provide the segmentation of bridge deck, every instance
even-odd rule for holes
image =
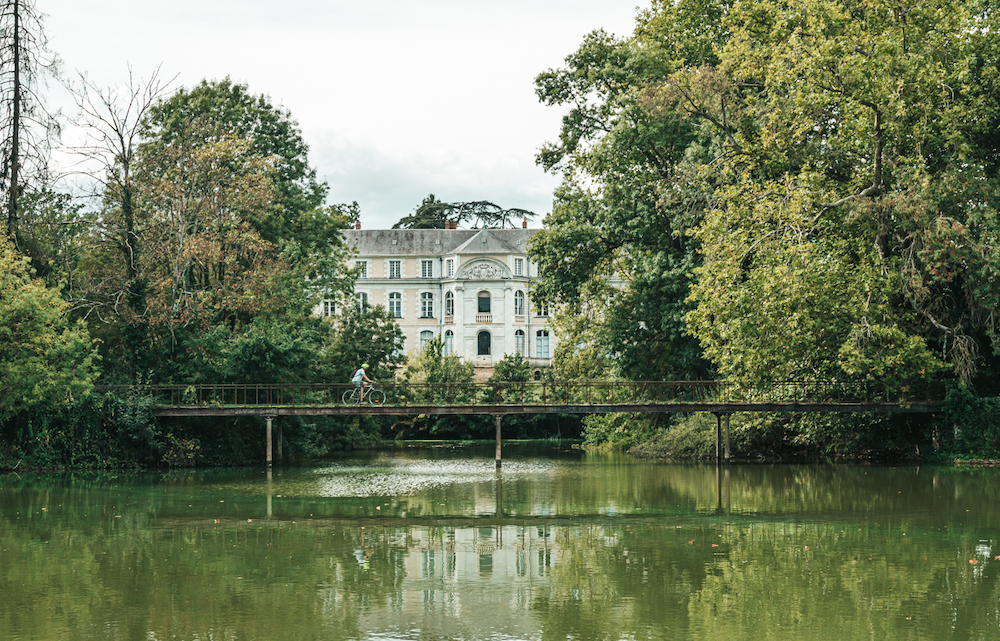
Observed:
[[[925,391],[908,399],[886,398],[860,386],[829,382],[781,382],[764,389],[749,389],[720,381],[688,381],[618,382],[559,382],[378,385],[385,393],[385,402],[378,404],[343,403],[342,396],[354,386],[338,384],[280,385],[159,385],[139,387],[101,386],[98,391],[118,391],[152,396],[155,414],[166,417],[205,416],[292,416],[405,415],[432,414],[436,415],[601,414],[611,413],[708,412],[726,414],[738,412],[899,413],[927,413],[935,411],[938,403]]]

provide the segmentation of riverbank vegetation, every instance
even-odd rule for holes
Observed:
[[[740,418],[738,452],[750,458],[794,453],[934,457],[997,456],[994,409],[1000,375],[995,310],[1000,299],[998,106],[1000,102],[1000,15],[991,3],[960,0],[905,3],[812,0],[798,3],[657,0],[638,16],[635,33],[620,39],[596,30],[557,68],[539,74],[535,85],[541,102],[569,110],[557,140],[543,147],[537,161],[564,178],[553,208],[531,248],[542,275],[536,292],[557,306],[561,345],[556,355],[558,375],[639,379],[722,378],[760,388],[782,381],[827,381],[862,386],[884,398],[913,402],[950,389],[944,412],[932,419],[807,415]],[[695,429],[697,421],[595,416],[586,421],[590,444],[657,449],[662,455],[682,455],[692,449],[679,435]]]
[[[740,416],[733,419],[735,453],[749,459],[795,456],[997,457],[1000,357],[995,312],[1000,302],[1000,38],[1000,16],[993,5],[975,0],[893,3],[814,0],[797,3],[653,0],[624,39],[595,30],[559,67],[539,74],[535,87],[541,102],[566,111],[558,139],[541,147],[537,162],[564,179],[530,252],[541,273],[532,296],[553,306],[559,335],[553,379],[725,379],[754,388],[788,380],[859,386],[887,399],[913,403],[948,391],[942,412],[928,419],[859,415]],[[107,90],[82,80],[74,88],[90,142],[75,150],[90,166],[93,191],[83,198],[45,172],[45,153],[57,144],[53,122],[18,116],[7,120],[0,143],[6,169],[0,176],[8,211],[0,255],[0,467],[229,464],[261,460],[260,420],[157,421],[139,388],[143,383],[296,383],[343,381],[365,360],[376,378],[461,383],[473,374],[435,342],[405,359],[400,329],[383,308],[357,308],[342,234],[359,216],[358,204],[329,205],[292,114],[229,78],[172,90],[155,75]],[[590,446],[629,449],[646,456],[701,457],[714,425],[703,417],[596,416],[511,418],[510,437],[584,436]],[[399,437],[478,438],[492,435],[492,420],[414,416],[408,419],[294,418],[282,424],[287,456],[315,455]],[[43,38],[31,38],[40,49],[20,60],[28,88],[50,69]],[[431,197],[401,224],[433,224],[450,206]],[[512,357],[498,364],[495,381],[527,380],[527,363]],[[42,95],[18,88],[0,98],[7,105]],[[132,392],[94,393],[98,383],[132,386]],[[0,56],[0,72],[15,63]]]

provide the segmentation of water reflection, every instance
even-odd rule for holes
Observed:
[[[672,466],[566,452],[546,457],[511,445],[502,472],[495,469],[490,451],[447,449],[369,455],[305,469],[203,471],[110,478],[92,475],[6,477],[0,486],[0,627],[4,639],[453,639],[792,638],[994,639],[999,625],[997,471],[983,470],[815,466]]]

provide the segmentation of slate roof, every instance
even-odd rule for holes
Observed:
[[[514,229],[434,229],[346,230],[342,232],[348,246],[355,249],[360,256],[437,256],[459,254],[527,254],[527,242],[537,230],[533,229],[518,228]]]

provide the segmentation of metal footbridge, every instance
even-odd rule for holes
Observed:
[[[118,392],[150,398],[155,414],[162,417],[227,417],[256,416],[265,419],[265,465],[273,465],[276,443],[278,463],[282,457],[281,423],[275,440],[271,422],[282,416],[439,415],[493,415],[496,423],[496,468],[501,468],[501,421],[504,416],[532,414],[604,414],[611,413],[710,412],[716,416],[716,459],[729,461],[729,415],[739,412],[814,412],[933,413],[939,403],[927,390],[915,390],[909,395],[889,397],[861,385],[824,381],[794,381],[749,387],[723,381],[608,381],[562,382],[539,381],[519,383],[405,383],[377,384],[364,402],[358,402],[353,384],[228,384],[116,386],[97,386],[97,392]]]
[[[889,397],[861,385],[824,381],[795,381],[752,387],[721,381],[606,381],[564,382],[536,381],[521,383],[376,383],[375,388],[383,394],[373,394],[363,403],[344,401],[355,386],[348,384],[226,384],[122,386],[100,386],[97,391],[129,391],[150,397],[156,414],[164,417],[223,416],[268,416],[435,415],[596,414],[617,413],[706,412],[727,414],[739,412],[822,412],[933,413],[938,400],[926,390],[916,390],[906,397]]]

